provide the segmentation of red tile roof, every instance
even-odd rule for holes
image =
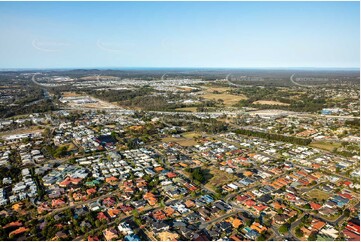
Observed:
[[[323,206],[316,203],[312,202],[309,203],[312,209],[314,210],[318,210]]]
[[[13,236],[11,235],[16,235],[29,231],[29,229],[25,227],[21,227],[13,231],[9,234],[9,237]]]
[[[237,195],[236,198],[237,202],[242,202],[248,199],[250,197],[243,195]]]
[[[318,231],[323,228],[326,224],[325,222],[319,220],[315,220],[311,222],[312,229],[313,229]]]
[[[349,242],[350,241],[360,241],[360,235],[357,234],[353,232],[346,229],[345,230],[344,228],[343,233]]]
[[[99,212],[97,216],[97,219],[101,221],[102,220],[107,220],[108,221],[109,220],[107,216],[102,212]]]
[[[86,191],[88,195],[95,194],[97,192],[96,189],[92,188],[88,189]]]
[[[256,203],[254,200],[250,199],[248,200],[246,200],[243,204],[249,207],[251,207],[255,205]]]
[[[338,193],[338,195],[342,196],[340,197],[346,198],[350,200],[354,197],[350,194],[348,193],[340,193],[342,192]]]
[[[4,229],[12,227],[19,227],[23,225],[22,222],[18,221],[14,221],[16,222],[11,222],[4,226],[3,227]]]
[[[176,174],[172,172],[168,172],[167,174],[168,178],[173,178],[177,177],[177,174]]]
[[[346,227],[346,229],[347,229],[349,230],[357,233],[360,234],[360,225],[355,224],[350,221],[349,221]]]
[[[99,238],[96,236],[88,236],[87,240],[90,241],[99,241]]]
[[[61,199],[53,199],[52,202],[52,207],[58,207],[63,205],[66,203]]]
[[[258,204],[258,205],[253,206],[253,208],[259,211],[262,211],[268,208],[268,207],[262,204]]]

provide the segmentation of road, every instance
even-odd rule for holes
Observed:
[[[161,77],[161,81],[163,81],[165,76],[168,74],[166,73],[164,73]]]
[[[40,220],[46,217],[50,216],[55,215],[55,214],[65,210],[79,206],[81,206],[89,203],[96,202],[97,200],[111,196],[120,192],[121,191],[117,190],[103,195],[95,198],[90,199],[86,201],[78,202],[72,205],[69,205],[62,207],[54,209],[50,212],[44,215],[38,216],[38,220]]]
[[[212,226],[214,224],[218,222],[222,221],[226,218],[236,215],[239,212],[235,211],[233,212],[227,213],[219,217],[213,219],[207,222],[203,223],[199,226],[199,230],[206,228],[208,228]]]
[[[353,180],[349,178],[351,177],[346,177],[338,174],[336,173],[332,173],[328,171],[324,170],[322,172],[329,175],[344,179],[348,181],[352,181]],[[299,164],[297,164],[293,162],[293,164],[295,167],[302,168],[313,169],[313,168]]]
[[[280,241],[284,240],[284,235],[281,235],[276,227],[272,226],[271,228],[274,234],[274,236],[273,236],[268,240],[272,240],[271,239],[276,241]]]
[[[310,87],[312,86],[304,85],[300,84],[294,81],[293,78],[295,75],[295,73],[291,75],[290,80],[293,84],[298,86],[305,87]]]
[[[132,217],[134,215],[124,215],[107,224],[107,226],[108,228],[116,223],[121,222]],[[191,197],[192,196],[188,196],[180,199],[175,199],[165,202],[165,205],[168,206],[181,201],[190,199]],[[141,211],[143,213],[144,213],[161,208],[161,207],[159,204],[158,206],[152,207],[150,207]],[[83,234],[82,236],[75,237],[77,238],[73,239],[77,241],[85,239]],[[101,227],[100,228],[96,228],[90,231],[88,231],[88,233],[92,232],[96,232],[100,229],[104,229]]]
[[[172,167],[168,165],[164,162],[163,163],[163,164],[166,169],[171,171],[175,173],[184,178],[188,178],[186,179],[191,180],[188,175],[183,172],[179,170],[176,170]],[[209,193],[213,195],[215,194],[215,191],[212,191],[204,186],[205,185],[201,184],[200,185],[201,190],[205,190]],[[155,148],[156,146],[152,147],[151,148],[160,154],[164,157],[166,156],[160,151],[156,148]],[[186,156],[188,156],[188,155],[181,151],[178,151],[181,153]]]
[[[57,87],[67,85],[65,84],[48,84],[40,83],[35,80],[35,76],[39,74],[35,74],[31,77],[33,78],[31,79],[34,84],[42,87]]]
[[[360,119],[360,117],[358,116],[349,116],[351,115],[345,116],[329,115],[316,114],[304,113],[296,113],[298,114],[291,115],[289,116],[301,117],[318,118],[323,118],[323,119],[327,118],[344,119]]]
[[[300,187],[299,192],[302,196],[305,192],[306,193],[315,188],[321,185],[327,183],[325,182],[319,182],[321,183],[317,183],[314,185],[309,187],[301,188]]]
[[[303,212],[300,217],[295,221],[292,223],[291,224],[290,229],[288,233],[292,235],[295,239],[296,238],[298,237],[292,232],[296,229],[294,228],[297,228],[302,221],[302,220],[305,215]]]
[[[301,207],[294,205],[293,205],[294,207],[303,212],[303,214],[308,214],[318,219],[328,223],[334,226],[338,226],[340,222],[346,218],[346,217],[344,213],[337,218],[338,219],[331,220],[322,216],[318,214],[313,213],[309,213],[313,210],[307,209],[305,209]],[[360,202],[359,202],[353,206],[355,209],[359,208],[360,204]],[[285,200],[278,198],[283,201]]]
[[[194,116],[198,115],[207,116],[212,116],[230,115],[247,114],[247,112],[240,110],[236,110],[238,111],[230,111],[208,112],[190,112],[168,111],[144,111],[142,112],[149,113],[163,115],[177,115]],[[350,119],[358,119],[361,117],[347,116],[324,115],[318,114],[314,114],[297,112],[293,112],[293,113],[288,115],[288,116],[297,117],[303,117],[320,118],[324,119],[325,118]],[[135,112],[140,110],[127,109],[120,107],[98,108],[76,107],[63,107],[62,110],[75,110],[82,111],[86,110],[109,111],[124,111]]]

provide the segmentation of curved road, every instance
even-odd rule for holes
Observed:
[[[295,75],[295,73],[291,75],[293,76],[290,77],[290,81],[294,84],[298,86],[305,87],[309,87],[311,86],[305,85],[303,85],[298,83],[293,80],[293,78]]]

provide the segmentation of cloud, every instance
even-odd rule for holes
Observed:
[[[40,51],[49,52],[58,52],[63,50],[70,45],[69,43],[60,41],[45,40],[41,40],[35,39],[32,42],[32,46],[36,49]]]
[[[98,39],[96,43],[97,47],[102,50],[108,52],[118,54],[123,53],[128,50],[130,49],[134,49],[136,46],[135,44],[131,43],[122,43],[124,42],[114,40],[106,41]]]

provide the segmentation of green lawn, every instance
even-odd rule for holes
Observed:
[[[328,193],[320,190],[318,189],[312,189],[312,190],[306,193],[306,195],[310,197],[312,200],[312,198],[316,198],[318,201],[322,201],[323,199],[326,200],[332,195]]]
[[[338,148],[342,145],[340,143],[334,142],[319,141],[315,141],[310,144],[311,148],[312,147],[321,149],[329,151],[333,151],[334,148]]]

